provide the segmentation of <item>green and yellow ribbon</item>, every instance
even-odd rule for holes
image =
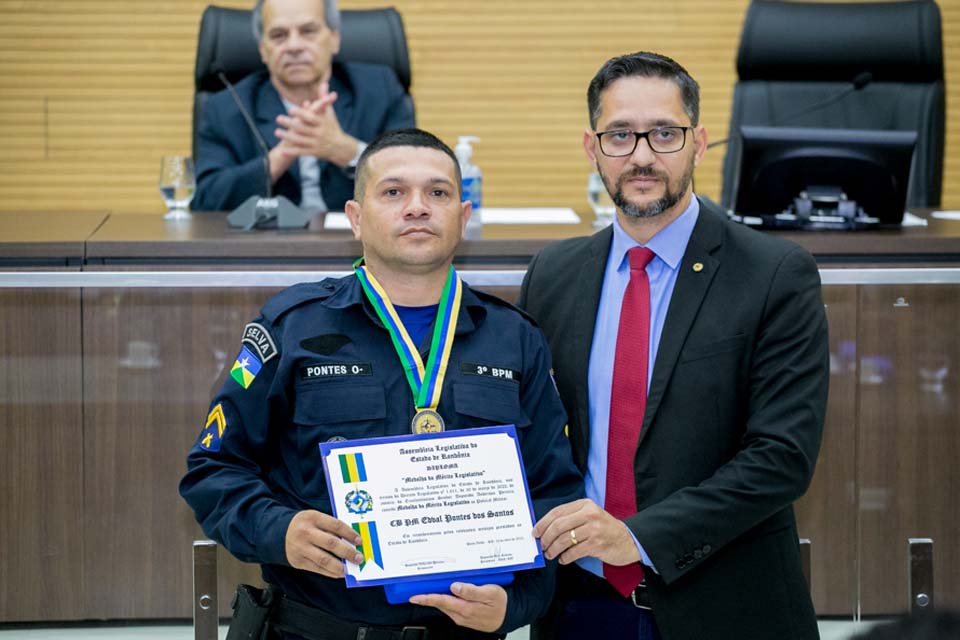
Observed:
[[[426,365],[422,361],[419,351],[406,330],[394,306],[382,286],[363,264],[363,258],[359,258],[353,265],[364,292],[390,336],[404,369],[417,409],[430,409],[435,411],[439,403],[459,315],[463,286],[462,281],[451,264],[449,272],[438,307],[429,356]]]

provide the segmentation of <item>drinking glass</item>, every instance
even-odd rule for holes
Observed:
[[[592,226],[596,229],[600,229],[612,224],[615,211],[615,206],[607,191],[602,179],[598,172],[592,172],[588,178],[587,193],[587,200],[595,214],[595,219]]]
[[[182,220],[191,218],[188,208],[194,194],[196,183],[192,158],[185,156],[166,156],[162,157],[159,183],[159,189],[168,210],[164,220]]]

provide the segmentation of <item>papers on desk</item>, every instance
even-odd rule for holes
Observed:
[[[326,230],[345,230],[349,231],[351,229],[349,220],[344,212],[329,212],[325,214],[323,228]]]
[[[933,211],[930,215],[931,217],[944,220],[960,220],[960,211],[954,210],[948,210],[944,211]]]
[[[566,208],[482,208],[483,224],[580,224],[580,218],[572,209]],[[345,213],[339,212],[328,212],[325,217],[324,224],[324,230],[350,230],[350,225]]]
[[[905,227],[916,226],[927,226],[928,224],[927,220],[924,219],[909,212],[905,212],[901,225],[901,226]]]

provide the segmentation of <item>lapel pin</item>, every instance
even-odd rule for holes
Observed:
[[[697,273],[698,273],[702,271],[704,267],[703,263],[699,262],[695,262],[692,266],[693,271]]]

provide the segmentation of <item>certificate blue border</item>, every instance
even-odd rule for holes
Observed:
[[[506,425],[472,428],[417,435],[412,434],[320,443],[321,460],[334,517],[339,518],[337,499],[333,496],[329,470],[326,458],[338,449],[389,443],[412,441],[421,442],[447,438],[504,433],[513,439],[520,465],[531,523],[536,521],[529,490],[525,468],[514,424]],[[461,579],[472,583],[477,576],[508,573],[512,571],[539,568],[545,566],[542,550],[539,539],[535,539],[537,554],[531,562],[465,571],[420,574],[411,576],[360,581],[347,573],[346,578],[347,588],[419,582],[437,580],[454,580]]]

